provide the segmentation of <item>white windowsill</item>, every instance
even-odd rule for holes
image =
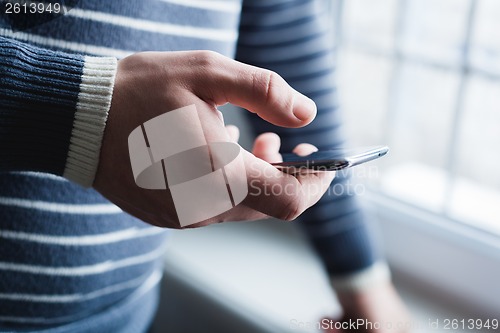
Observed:
[[[394,165],[387,169],[381,183],[381,191],[402,201],[411,203],[425,209],[440,212],[445,204],[449,205],[447,209],[449,215],[458,221],[469,224],[475,228],[480,228],[500,235],[500,192],[496,189],[462,177],[456,178],[450,190],[449,202],[445,202],[448,188],[449,177],[445,170],[416,162],[407,163]]]
[[[364,197],[372,209],[379,217],[384,244],[387,256],[392,266],[428,286],[432,286],[437,297],[443,298],[444,302],[461,302],[460,307],[468,309],[473,309],[484,316],[500,314],[500,297],[498,299],[500,275],[500,241],[498,236],[451,221],[434,214],[376,193],[368,193]]]

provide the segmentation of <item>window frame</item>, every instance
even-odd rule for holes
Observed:
[[[389,85],[390,91],[395,91],[403,64],[414,63],[435,68],[455,71],[459,76],[459,83],[454,102],[453,120],[446,164],[448,175],[444,204],[441,212],[432,212],[399,200],[369,187],[366,194],[361,197],[368,204],[368,210],[378,217],[386,254],[390,264],[397,270],[405,273],[427,285],[434,286],[438,297],[453,295],[486,316],[500,314],[500,300],[498,296],[500,274],[500,236],[456,220],[449,216],[452,193],[457,177],[456,164],[459,152],[458,141],[460,125],[464,112],[465,93],[471,73],[500,81],[499,76],[471,67],[470,62],[470,48],[475,16],[477,8],[477,0],[471,0],[466,22],[467,26],[464,38],[464,54],[459,65],[448,65],[409,55],[405,55],[402,50],[402,33],[406,0],[399,0],[394,31],[394,45],[393,52],[384,52],[365,45],[349,46],[349,50],[359,51],[363,54],[383,56],[393,64]],[[329,2],[338,49],[344,47],[345,40],[342,31],[342,23],[344,0]],[[390,133],[391,119],[396,112],[395,93],[389,95],[386,133]]]

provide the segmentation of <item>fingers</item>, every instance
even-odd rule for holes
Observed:
[[[318,150],[314,145],[306,143],[303,143],[298,145],[293,149],[293,153],[294,153],[300,156],[305,156],[309,155],[314,152],[318,151]]]
[[[294,176],[283,173],[268,163],[243,150],[249,190],[248,194],[243,203],[247,206],[270,216],[285,220],[292,220],[296,218],[304,211],[318,201],[327,189],[334,177],[333,173],[328,172],[309,174],[302,174]]]
[[[281,142],[280,138],[277,134],[268,132],[270,133],[264,133],[258,136],[254,142],[252,153],[257,157],[266,161],[270,163],[275,163],[282,162],[282,158],[279,152]]]
[[[316,116],[316,105],[312,100],[298,92],[288,85],[282,77],[271,71],[238,62],[213,52],[199,53],[204,60],[200,62],[204,68],[201,72],[205,74],[197,80],[196,92],[205,100],[213,100],[218,106],[230,102],[257,114],[265,120],[279,126],[288,127],[302,127],[311,122]]]
[[[240,134],[238,127],[233,125],[226,125],[226,130],[229,136],[230,140],[236,143],[238,143],[239,138]]]
[[[254,168],[248,177],[250,186],[249,195],[248,201],[253,202],[248,204],[253,208],[271,216],[287,220],[294,219],[306,209],[318,201],[326,190],[334,177],[334,173],[324,173],[298,174],[293,176],[282,173],[275,168],[265,163],[258,164],[249,157],[248,158],[249,165]],[[279,152],[280,146],[280,137],[274,133],[264,133],[257,137],[254,143],[253,154],[257,157],[267,162],[282,162],[282,157]],[[294,148],[294,153],[303,156],[308,155],[313,152],[318,151],[316,147],[310,144],[300,144]]]
[[[240,204],[230,210],[209,219],[190,225],[189,225],[184,228],[195,228],[204,226],[216,223],[227,222],[252,221],[260,220],[269,218],[269,216],[245,206],[246,205]]]

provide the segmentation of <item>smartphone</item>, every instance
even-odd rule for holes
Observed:
[[[284,172],[293,174],[298,173],[307,173],[321,171],[332,171],[339,170],[361,164],[378,158],[386,155],[389,149],[387,146],[375,146],[373,147],[367,147],[351,149],[339,149],[325,150],[314,152],[306,156],[300,156],[293,153],[286,153],[282,154],[283,162],[277,163],[270,163]]]

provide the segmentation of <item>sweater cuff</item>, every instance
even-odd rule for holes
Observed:
[[[391,280],[391,275],[387,263],[383,262],[377,262],[372,265],[364,269],[357,272],[345,275],[333,276],[331,278],[331,282],[336,291],[345,291],[349,292],[356,291],[360,291],[373,288],[378,286]]]
[[[0,147],[0,171],[33,171],[44,172],[61,175],[64,169],[69,143],[69,139],[74,119],[74,112],[80,87],[82,70],[84,64],[83,56],[38,48],[34,46],[0,36]]]
[[[63,176],[68,179],[86,187],[92,186],[96,174],[104,131],[111,103],[117,64],[116,58],[106,57],[87,57],[84,58],[84,64],[74,120],[71,134],[70,143]]]

